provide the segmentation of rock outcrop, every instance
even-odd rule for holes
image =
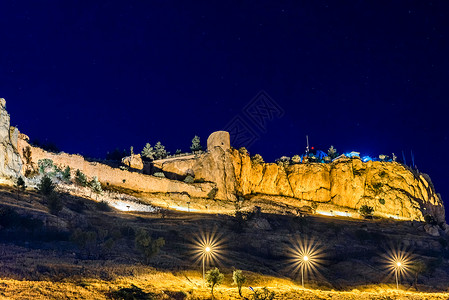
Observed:
[[[17,177],[20,173],[22,166],[22,161],[18,151],[18,147],[17,145],[19,132],[17,128],[10,126],[10,117],[6,109],[6,102],[4,98],[0,98],[0,176],[8,178],[13,178]]]
[[[236,200],[236,194],[247,198],[256,196],[270,201],[282,201],[286,204],[301,208],[313,206],[317,209],[330,213],[344,213],[355,216],[362,205],[368,205],[373,207],[376,215],[398,219],[417,220],[423,221],[425,215],[431,215],[442,223],[445,219],[443,203],[439,195],[435,191],[430,179],[426,174],[418,173],[401,164],[394,162],[379,162],[375,161],[363,162],[357,158],[344,158],[338,159],[331,163],[311,163],[295,164],[287,166],[270,163],[254,163],[248,154],[231,148],[227,142],[229,136],[222,132],[212,133],[208,140],[208,152],[196,158],[173,160],[162,164],[162,171],[182,175],[193,174],[196,180],[216,182],[218,190],[216,198],[223,200]]]
[[[140,154],[136,154],[122,158],[122,163],[127,166],[134,169],[141,170],[144,168],[144,165]]]

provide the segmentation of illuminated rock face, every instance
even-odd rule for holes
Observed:
[[[207,143],[207,147],[208,151],[212,151],[215,147],[219,147],[226,151],[226,150],[230,149],[230,136],[228,132],[224,131],[216,131],[218,132],[213,132],[208,138]]]
[[[402,219],[423,220],[424,215],[429,214],[435,217],[440,221],[444,221],[444,210],[443,203],[440,197],[435,191],[429,177],[425,174],[417,173],[396,162],[363,162],[359,159],[340,159],[328,164],[319,163],[297,164],[285,167],[274,164],[252,164],[249,156],[232,149],[231,154],[235,172],[236,184],[236,191],[242,195],[257,194],[272,196],[284,196],[339,207],[343,210],[348,209],[357,210],[363,205],[372,206],[377,214],[386,217],[396,217]]]
[[[217,200],[235,201],[239,195],[247,198],[266,200],[298,208],[314,208],[318,212],[337,215],[358,216],[357,210],[363,205],[372,206],[376,215],[411,220],[423,220],[426,214],[432,215],[440,222],[444,221],[444,208],[440,196],[436,193],[429,177],[425,174],[417,173],[396,162],[363,162],[359,159],[342,158],[330,163],[308,163],[283,166],[271,163],[253,163],[248,155],[229,147],[229,134],[225,132],[215,132],[208,138],[208,152],[193,156],[165,161],[157,166],[164,172],[182,176],[193,175],[197,183],[189,184],[179,181],[155,177],[113,168],[100,164],[87,162],[80,156],[64,154],[52,154],[31,146],[34,165],[39,159],[48,158],[61,167],[70,166],[73,170],[80,169],[89,177],[97,176],[101,182],[149,193],[184,193],[193,198],[209,198],[212,193]],[[14,129],[10,132],[4,130],[7,123],[9,129],[9,118],[2,107],[2,131],[0,135],[6,141],[2,145],[9,148],[1,154],[0,161],[9,166],[1,172],[14,174],[13,170],[20,170],[21,163],[13,163],[17,155],[12,146],[17,138]],[[19,149],[30,146],[25,139],[19,139]]]
[[[144,166],[143,163],[142,159],[140,154],[135,154],[137,155],[133,155],[122,158],[122,163],[127,166],[134,169],[142,170]]]
[[[424,215],[429,214],[444,222],[444,208],[441,198],[435,191],[429,177],[425,174],[418,174],[397,162],[363,162],[359,159],[340,159],[328,164],[320,163],[296,164],[285,167],[272,163],[254,164],[248,155],[231,148],[213,147],[208,147],[208,152],[196,158],[166,162],[162,166],[162,170],[182,175],[194,174],[195,178],[216,183],[218,190],[216,198],[223,200],[235,200],[237,195],[263,197],[268,200],[277,201],[284,199],[290,205],[300,207],[317,205],[327,210],[334,209],[344,212],[348,210],[355,212],[363,205],[373,206],[375,213],[379,216],[413,220],[423,220]]]
[[[21,170],[22,166],[21,159],[17,149],[18,137],[19,133],[17,128],[10,126],[10,117],[6,109],[6,102],[4,98],[0,98],[0,176],[5,177],[12,178],[16,178],[19,174]]]

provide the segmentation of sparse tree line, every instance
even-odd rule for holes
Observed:
[[[150,143],[146,143],[140,154],[143,159],[149,161],[164,159],[170,157],[170,152],[166,150],[166,147],[159,141],[153,145]],[[177,149],[172,156],[175,157],[177,156],[188,155],[192,153],[200,153],[203,149],[199,136],[195,135],[191,142],[190,153],[183,153],[182,149]],[[122,158],[131,155],[135,155],[134,148],[135,147],[131,146],[129,151],[124,150],[120,150],[117,148],[113,151],[107,153],[106,158],[108,160],[117,161],[121,161]]]

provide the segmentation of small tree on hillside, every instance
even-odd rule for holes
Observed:
[[[25,177],[27,177],[31,175],[34,172],[32,164],[32,155],[30,146],[26,146],[22,151],[23,157],[25,161]]]
[[[155,152],[154,148],[149,144],[151,143],[146,143],[146,144],[142,151],[141,152],[141,156],[148,159],[153,160],[155,156]]]
[[[96,176],[94,176],[92,180],[89,183],[89,185],[91,189],[91,191],[95,193],[96,195],[96,199],[98,199],[98,195],[102,193],[103,190],[102,189],[101,184]]]
[[[206,280],[208,284],[209,287],[211,287],[211,292],[213,300],[214,298],[214,293],[213,295],[214,287],[220,285],[223,281],[224,279],[224,275],[221,273],[220,272],[218,268],[215,268],[210,270],[206,273]]]
[[[135,240],[135,246],[138,251],[142,253],[144,260],[144,261],[147,265],[150,261],[150,259],[158,253],[161,247],[165,246],[165,241],[162,237],[155,240],[153,240],[151,236],[146,230],[142,229],[140,229],[136,235]]]
[[[75,181],[78,185],[82,187],[86,187],[88,185],[88,181],[86,175],[83,173],[78,169],[77,168],[75,175]]]
[[[165,146],[162,145],[161,142],[157,142],[154,148],[155,153],[154,158],[155,159],[162,159],[167,157],[169,153],[165,150]]]
[[[37,187],[38,187],[39,194],[40,193],[45,196],[48,196],[55,192],[56,186],[52,181],[51,178],[46,175],[44,176],[43,176]]]
[[[132,145],[130,148],[130,155],[133,156],[134,154],[134,148]]]
[[[70,182],[71,176],[71,170],[69,166],[67,166],[62,173],[62,177],[66,182]]]
[[[328,150],[328,156],[332,159],[336,158],[338,155],[337,151],[332,144]]]
[[[16,181],[15,185],[17,189],[17,199],[20,200],[20,192],[23,191],[21,192],[25,191],[26,187],[25,182],[22,177],[18,177],[17,181]]]
[[[246,282],[246,278],[243,274],[241,270],[234,270],[233,273],[233,281],[236,286],[237,284],[239,295],[242,297],[241,289],[243,284]]]
[[[203,150],[202,149],[202,147],[200,143],[200,137],[196,135],[195,135],[193,139],[192,140],[192,146],[191,144],[190,148],[193,153],[199,151]]]

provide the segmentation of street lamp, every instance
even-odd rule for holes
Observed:
[[[395,277],[396,279],[397,289],[399,289],[398,284],[398,272],[402,271],[403,265],[400,261],[397,261],[395,265]]]
[[[210,255],[212,250],[213,249],[209,246],[206,246],[204,249],[202,257],[203,276],[203,282],[205,282],[205,260],[206,256]]]
[[[210,232],[206,232],[202,231],[192,236],[192,257],[196,263],[200,264],[202,267],[203,282],[205,282],[205,271],[206,265],[211,265],[211,263],[218,263],[226,258],[222,256],[224,245],[223,246],[224,240],[221,234],[217,234],[216,230]]]
[[[303,263],[301,268],[302,276],[302,286],[304,289],[304,270],[309,261],[309,257],[306,255],[301,259],[303,259]]]
[[[301,273],[301,280],[302,286],[304,289],[304,278],[307,274],[311,273],[318,274],[320,268],[324,262],[323,260],[324,254],[324,250],[319,243],[313,240],[305,239],[297,239],[292,241],[292,246],[289,250],[290,261],[291,263],[291,268],[294,274]]]
[[[396,283],[396,288],[399,289],[399,282],[402,276],[407,276],[410,271],[411,262],[414,257],[405,247],[400,248],[393,248],[387,249],[387,252],[382,256],[384,257],[383,261],[385,264],[385,268],[392,277],[394,272],[394,275]]]

